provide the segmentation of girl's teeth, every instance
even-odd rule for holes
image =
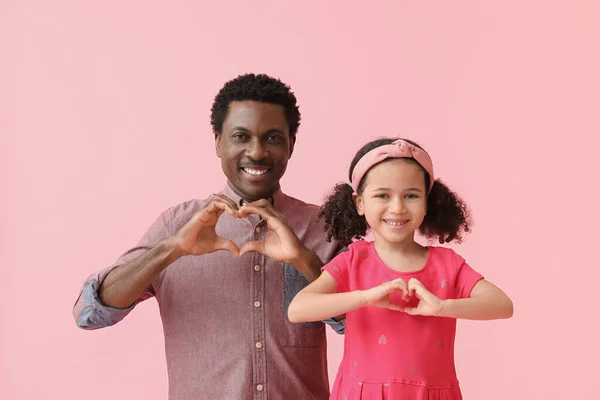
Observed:
[[[386,223],[387,223],[393,226],[399,226],[405,224],[401,222],[386,221]]]

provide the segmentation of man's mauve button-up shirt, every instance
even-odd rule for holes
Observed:
[[[99,286],[111,270],[132,260],[175,232],[209,201],[210,197],[204,200],[189,200],[162,213],[136,246],[126,252],[110,267],[93,274],[86,280],[74,309],[75,322],[83,329],[97,329],[113,325],[121,320],[141,301],[155,296],[158,303],[163,324],[168,375],[170,400],[224,399],[241,400],[291,400],[328,399],[329,387],[327,367],[325,326],[322,322],[294,324],[287,319],[287,309],[292,299],[308,282],[293,266],[275,261],[258,253],[248,253],[240,258],[224,250],[200,256],[182,257],[164,270],[132,306],[126,309],[111,308],[102,304],[98,295]],[[317,219],[319,207],[288,196],[278,190],[271,199],[275,209],[284,215],[290,227],[304,245],[315,252],[325,264],[345,248],[336,241],[327,242],[322,222]],[[244,218],[233,218],[223,213],[215,229],[218,235],[232,240],[239,246],[246,242],[264,238],[269,227],[257,214]],[[242,199],[227,185],[221,193],[241,204]],[[327,320],[338,333],[343,333],[344,321]]]

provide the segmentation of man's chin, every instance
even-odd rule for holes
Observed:
[[[244,199],[247,201],[254,201],[260,199],[265,199],[270,197],[275,192],[278,185],[272,182],[242,182],[238,185],[234,185],[233,189]]]

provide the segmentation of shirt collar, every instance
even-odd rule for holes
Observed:
[[[241,197],[241,196],[230,187],[228,182],[223,189],[222,193],[231,199],[239,205],[242,206],[248,202]],[[281,208],[282,205],[285,199],[286,195],[282,191],[280,186],[273,195],[267,199],[271,204],[275,208]]]

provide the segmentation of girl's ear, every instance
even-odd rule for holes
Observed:
[[[352,195],[353,201],[358,214],[362,216],[364,216],[364,201],[362,196],[357,194],[355,191]]]

